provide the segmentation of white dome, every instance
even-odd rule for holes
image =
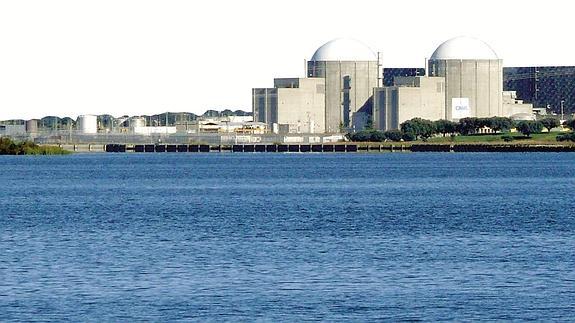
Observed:
[[[310,61],[377,61],[377,55],[367,46],[361,42],[354,39],[346,38],[337,38],[326,43],[317,49]]]
[[[494,50],[486,43],[478,39],[465,36],[460,36],[448,40],[441,44],[435,51],[431,57],[431,60],[447,60],[451,59],[466,60],[497,60],[498,57]]]

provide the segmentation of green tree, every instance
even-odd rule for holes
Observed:
[[[552,117],[546,117],[540,120],[540,121],[546,129],[547,129],[550,133],[552,129],[557,127],[561,125],[560,121],[556,118]]]
[[[490,127],[491,125],[491,118],[476,118],[477,124],[477,129],[479,129],[485,127]]]
[[[543,124],[539,121],[520,121],[516,126],[517,131],[521,132],[523,134],[529,138],[531,134],[536,133],[540,133],[543,129],[544,128]]]
[[[394,141],[400,141],[402,138],[402,132],[398,130],[390,130],[385,132],[384,133],[385,137],[387,140]]]
[[[342,121],[341,123],[340,121],[339,128],[340,133],[344,133],[345,129],[345,127]]]
[[[373,122],[372,118],[368,118],[368,119],[365,125],[364,129],[367,130],[371,130],[375,129],[373,127]]]
[[[558,135],[556,138],[556,140],[561,142],[566,141],[570,141],[575,142],[575,133],[568,133],[566,134]]]
[[[372,130],[363,130],[354,133],[350,133],[347,135],[350,140],[357,142],[381,142],[385,140],[386,138],[384,133],[380,131]]]
[[[20,142],[16,143],[9,138],[3,137],[5,138],[0,138],[0,155],[31,155],[29,154],[38,155],[43,155],[64,154],[69,153],[59,147],[40,146],[29,141]]]
[[[5,138],[0,138],[0,154],[4,155],[6,154],[10,155],[14,155],[17,154],[17,149],[18,151],[16,144],[9,139],[10,138],[3,137]]]
[[[493,117],[487,119],[486,126],[487,126],[497,133],[498,132],[506,132],[510,130],[513,126],[513,120],[509,118],[503,117]]]
[[[384,133],[384,132],[373,130],[371,131],[370,132],[370,141],[373,142],[381,142],[385,141],[386,137]]]
[[[402,132],[402,138],[405,141],[415,141],[417,139],[414,133],[408,132],[409,133]]]
[[[367,131],[361,131],[357,132],[348,134],[348,138],[349,137],[351,141],[360,142],[366,142],[370,140],[371,136],[371,134]]]
[[[479,119],[474,117],[470,117],[468,118],[463,118],[459,120],[459,123],[457,129],[459,133],[463,135],[467,135],[476,133],[481,126],[481,123]]]
[[[572,120],[568,120],[564,122],[564,125],[569,128],[573,131],[575,131],[575,119],[570,119]]]
[[[433,122],[435,130],[437,133],[441,133],[444,137],[448,134],[452,134],[456,132],[457,132],[457,123],[447,120],[442,119]]]
[[[401,131],[405,134],[409,133],[414,135],[416,140],[420,138],[426,139],[431,137],[432,135],[436,133],[434,125],[432,121],[419,118],[414,118],[404,122],[400,125]]]

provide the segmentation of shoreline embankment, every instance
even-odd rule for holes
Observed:
[[[192,144],[95,144],[58,145],[61,148],[72,152],[85,153],[99,153],[103,152],[114,153],[198,153],[220,152],[247,153],[366,153],[407,152],[575,152],[575,145],[569,144],[530,144],[508,143],[452,143],[448,144],[422,143],[395,143],[391,144],[345,143],[333,143],[329,144],[244,144],[222,145]]]

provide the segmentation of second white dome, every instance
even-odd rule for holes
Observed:
[[[349,38],[338,38],[330,41],[318,48],[312,57],[310,61],[377,61],[377,56],[368,46],[357,40]]]
[[[441,44],[434,52],[431,57],[431,60],[447,60],[451,59],[466,60],[495,60],[499,59],[494,50],[486,43],[476,38],[465,36],[460,36],[448,40]]]

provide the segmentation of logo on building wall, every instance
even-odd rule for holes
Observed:
[[[464,118],[471,117],[471,111],[469,103],[469,98],[452,98],[452,119],[460,119]]]

